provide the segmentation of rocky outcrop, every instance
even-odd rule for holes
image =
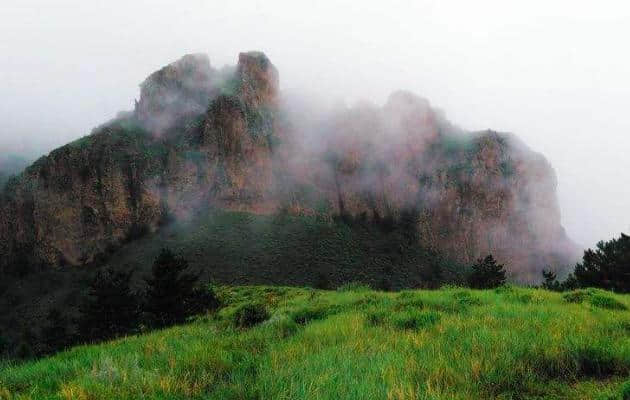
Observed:
[[[179,60],[151,74],[140,86],[140,99],[136,102],[135,111],[138,120],[142,121],[148,130],[160,134],[169,129],[180,119],[200,114],[204,112],[208,106],[209,102],[217,93],[218,72],[211,67],[208,56],[204,54],[190,54],[183,57]]]
[[[0,262],[4,268],[23,263],[42,265],[88,264],[114,250],[126,241],[156,229],[166,218],[186,216],[202,204],[214,203],[229,206],[259,201],[270,180],[270,138],[273,128],[269,120],[277,93],[277,71],[262,53],[245,53],[240,56],[236,74],[215,80],[206,56],[187,56],[151,75],[141,86],[141,97],[133,114],[110,122],[96,129],[91,135],[58,149],[37,161],[4,191],[0,205],[0,252],[5,255]]]
[[[468,133],[454,127],[424,99],[407,92],[395,92],[382,108],[366,104],[321,115],[317,120],[288,110],[280,97],[278,71],[263,53],[240,53],[236,69],[214,70],[206,55],[188,55],[150,75],[141,86],[140,98],[134,111],[96,129],[91,135],[65,146],[40,159],[4,190],[0,206],[0,266],[88,264],[114,250],[126,241],[156,229],[170,218],[187,218],[200,208],[217,207],[269,213],[282,209],[297,213],[358,216],[371,219],[394,218],[411,210],[419,229],[419,245],[435,248],[464,263],[491,252],[520,279],[534,280],[544,264],[570,262],[576,250],[561,228],[554,172],[546,161],[510,135],[491,132]]]

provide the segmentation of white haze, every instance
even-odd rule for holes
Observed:
[[[44,152],[90,132],[91,128],[114,116],[118,110],[131,109],[140,82],[153,71],[189,52],[207,52],[214,67],[236,63],[239,51],[262,49],[279,69],[282,89],[305,91],[329,101],[355,102],[364,98],[382,104],[395,89],[407,89],[429,99],[433,105],[444,110],[451,121],[465,129],[491,129],[513,132],[548,158],[557,171],[564,226],[572,238],[586,247],[630,229],[630,112],[630,54],[627,43],[630,33],[630,4],[624,1],[566,1],[540,0],[515,2],[498,0],[382,1],[155,1],[2,0],[0,10],[0,152]]]

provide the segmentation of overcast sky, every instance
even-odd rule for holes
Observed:
[[[362,98],[381,104],[394,89],[408,89],[429,99],[433,105],[444,110],[451,121],[466,129],[491,129],[513,132],[550,160],[558,175],[563,222],[570,236],[581,245],[592,246],[596,241],[630,231],[630,55],[630,4],[626,1],[483,0],[349,1],[157,1],[1,0],[0,11],[0,151],[46,151],[89,132],[92,127],[114,116],[118,110],[132,109],[133,99],[138,97],[138,84],[151,72],[189,52],[206,52],[214,66],[236,63],[238,51],[263,50],[279,69],[282,89],[308,90],[318,96],[352,103]]]

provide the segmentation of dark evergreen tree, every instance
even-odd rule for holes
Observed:
[[[630,292],[630,236],[626,235],[622,233],[620,238],[611,240],[606,242],[600,241],[595,250],[589,249],[584,252],[583,258],[582,262],[576,265],[574,273],[576,279],[581,287],[597,287],[624,293]]]
[[[48,313],[46,320],[46,324],[41,332],[41,339],[46,348],[46,352],[50,353],[62,350],[69,346],[71,344],[70,323],[69,319],[65,316],[57,309],[53,308]]]
[[[123,272],[108,269],[99,271],[89,287],[89,294],[80,307],[81,316],[78,322],[80,340],[89,342],[103,340],[134,332],[138,328],[139,320],[139,309],[137,297],[132,291],[130,287],[131,272]]]
[[[190,316],[203,311],[216,308],[219,303],[214,294],[210,288],[197,288],[198,275],[187,271],[189,267],[187,260],[176,255],[168,249],[162,249],[153,265],[151,277],[146,280],[148,286],[145,307],[149,324],[154,327],[163,327],[183,323]]]
[[[543,282],[541,286],[545,289],[554,291],[558,291],[562,289],[560,282],[557,279],[557,274],[550,269],[543,269],[542,273],[543,277]]]
[[[491,254],[482,259],[478,259],[476,263],[472,267],[472,271],[468,278],[469,287],[480,289],[496,288],[504,284],[506,280],[506,272],[503,265],[497,263]]]
[[[565,280],[561,284],[561,289],[564,290],[574,290],[580,287],[579,283],[574,274],[569,274]]]

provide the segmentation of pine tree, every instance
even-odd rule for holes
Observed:
[[[88,296],[80,308],[81,316],[78,322],[80,339],[90,342],[104,340],[133,332],[138,328],[139,318],[139,311],[137,298],[130,287],[131,272],[120,272],[107,269],[98,272],[94,280],[90,284]]]
[[[183,323],[190,316],[203,311],[216,308],[219,303],[214,294],[210,288],[196,288],[199,275],[187,272],[189,267],[187,260],[177,256],[168,249],[163,249],[153,264],[151,277],[146,280],[148,287],[145,308],[149,324],[154,327],[163,327]]]
[[[581,287],[593,286],[624,293],[630,292],[630,236],[626,235],[622,233],[620,238],[611,240],[606,242],[600,241],[595,250],[588,249],[584,253],[582,263],[578,263],[575,268],[574,274]]]
[[[506,272],[503,265],[497,263],[491,254],[482,259],[478,259],[476,263],[472,267],[472,272],[469,276],[468,280],[469,284],[472,288],[482,289],[495,288],[504,284],[506,280]]]
[[[543,279],[542,288],[549,290],[556,291],[561,290],[561,286],[560,282],[558,282],[557,278],[557,274],[550,269],[543,269],[542,273]]]

